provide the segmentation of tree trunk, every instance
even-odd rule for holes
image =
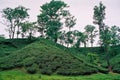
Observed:
[[[18,40],[19,37],[19,27],[18,25],[17,37]]]
[[[93,47],[93,43],[91,41],[91,47]]]
[[[112,66],[111,68],[109,57],[107,57],[107,63],[109,72],[112,72]]]
[[[86,42],[84,42],[84,46],[86,49]]]

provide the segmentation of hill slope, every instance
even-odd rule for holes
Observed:
[[[72,75],[89,74],[98,72],[98,69],[88,65],[82,60],[76,58],[70,54],[59,48],[55,46],[55,44],[48,40],[42,39],[40,40],[35,42],[17,51],[16,51],[12,54],[8,56],[4,57],[0,59],[0,70],[3,70],[17,68],[24,68],[25,70],[26,71],[30,73],[34,73],[39,72],[43,74],[51,74],[55,73],[56,74],[68,75]]]
[[[35,41],[28,41],[28,39],[3,39],[5,40],[0,40],[0,57],[3,57],[12,53],[15,51],[20,49],[33,42]]]

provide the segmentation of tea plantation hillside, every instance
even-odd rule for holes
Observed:
[[[99,68],[95,66],[90,65],[90,63],[86,63],[84,60],[79,58],[79,59],[75,57],[71,54],[65,51],[59,47],[55,46],[58,44],[56,44],[51,41],[45,39],[41,39],[24,47],[23,48],[16,51],[9,55],[2,58],[0,58],[0,70],[5,70],[17,68],[21,68],[28,72],[29,73],[36,73],[49,74],[47,75],[53,74],[70,75],[80,75],[96,73],[100,71],[102,72],[107,72],[107,71],[103,69]]]
[[[30,40],[26,39],[2,39],[4,40],[0,40],[0,57],[3,57],[12,53],[15,51],[20,49],[31,43],[35,41],[35,40],[28,41]]]

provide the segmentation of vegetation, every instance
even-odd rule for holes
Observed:
[[[29,14],[27,13],[28,9],[22,6],[19,6],[13,9],[8,7],[9,8],[3,9],[2,14],[3,14],[3,18],[5,18],[6,22],[4,24],[8,27],[9,37],[10,38],[12,38],[13,39],[16,33],[18,39],[20,32],[20,23],[22,23],[27,17],[28,19]]]
[[[40,72],[44,74],[48,74],[50,75],[54,73],[60,74],[63,75],[77,75],[81,74],[81,75],[85,74],[89,74],[98,72],[98,69],[96,67],[89,65],[82,60],[76,58],[68,53],[69,52],[64,51],[58,47],[56,47],[54,43],[48,40],[42,39],[44,40],[40,39],[40,41],[35,42],[17,51],[16,51],[10,55],[0,59],[0,69],[3,70],[15,68],[24,67],[26,71],[30,72],[28,73],[33,73]]]
[[[99,5],[94,7],[93,23],[97,25],[98,25],[99,29],[97,31],[96,26],[90,24],[85,26],[85,31],[83,32],[78,31],[80,30],[72,30],[72,29],[76,23],[76,18],[70,13],[68,9],[68,5],[62,1],[54,0],[52,0],[48,3],[46,3],[41,6],[39,15],[37,17],[37,21],[31,23],[28,19],[29,15],[27,11],[30,10],[22,6],[19,6],[15,8],[7,8],[3,9],[2,14],[2,16],[6,21],[5,25],[7,26],[9,34],[9,39],[5,39],[4,35],[0,35],[0,80],[4,80],[15,79],[19,80],[23,79],[34,80],[48,80],[46,79],[53,80],[57,80],[55,79],[64,80],[81,80],[79,79],[86,80],[94,80],[98,79],[105,80],[115,80],[120,79],[120,75],[116,73],[120,73],[120,64],[119,66],[120,60],[120,49],[119,51],[120,45],[120,29],[119,27],[115,25],[110,27],[104,23],[105,15],[106,15],[105,10],[106,8],[101,1]],[[100,46],[98,47],[94,47],[94,43],[96,35],[97,36],[99,36],[99,42]],[[40,32],[39,37],[34,36],[36,32]],[[86,46],[90,43],[91,47]],[[90,76],[81,76],[79,75],[88,75]],[[64,28],[68,28],[68,30],[64,30]],[[24,78],[20,76],[25,75]]]
[[[18,70],[12,70],[10,71],[6,71],[0,72],[0,79],[3,80],[12,80],[10,79],[21,80],[25,79],[28,80],[119,80],[120,79],[120,75],[118,74],[113,73],[105,74],[97,73],[99,74],[94,74],[86,76],[68,76],[54,75],[48,76],[50,75],[33,74],[35,75],[31,74],[33,75],[24,73],[22,71]]]

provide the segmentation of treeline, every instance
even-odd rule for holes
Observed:
[[[110,39],[106,39],[107,41],[114,45],[119,44],[118,33],[119,35],[119,28],[116,26],[112,26],[111,28],[105,25],[106,24],[102,21],[105,19],[105,6],[100,2],[99,6],[95,6],[94,9],[94,16],[93,14],[94,20],[93,24],[98,24],[99,26],[99,30],[97,30],[95,26],[91,25],[86,25],[84,29],[86,30],[83,32],[78,31],[80,30],[71,30],[74,26],[76,23],[76,18],[70,13],[68,9],[68,5],[62,1],[59,1],[53,0],[48,3],[44,4],[40,7],[40,13],[37,17],[37,21],[35,22],[30,22],[29,20],[29,16],[28,11],[29,9],[22,6],[19,6],[15,8],[7,8],[3,9],[2,13],[2,17],[6,20],[7,29],[9,33],[9,38],[11,39],[18,38],[22,37],[23,38],[27,37],[31,39],[36,34],[34,33],[39,32],[41,38],[42,37],[47,38],[57,43],[59,43],[68,47],[73,46],[77,48],[78,48],[82,45],[83,43],[85,48],[88,43],[90,43],[92,48],[95,38],[98,34],[99,31],[99,34],[100,38],[99,42],[102,46],[104,42],[103,37],[108,36],[105,38],[112,38]],[[105,35],[103,35],[105,30]],[[107,40],[112,40],[110,41]]]

